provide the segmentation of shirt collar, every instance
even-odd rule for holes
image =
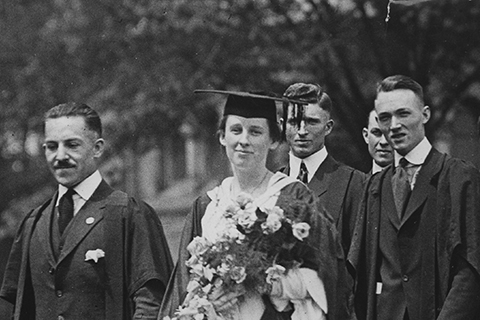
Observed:
[[[404,157],[408,162],[414,165],[422,165],[430,152],[432,148],[432,146],[426,137],[423,137],[425,138],[406,155]],[[394,151],[394,155],[395,167],[398,166],[399,162],[402,157],[401,155],[396,152],[398,151]]]
[[[379,165],[374,161],[372,161],[373,165],[372,163],[372,169],[371,171],[372,175],[383,170],[386,167],[383,167]]]
[[[83,200],[88,201],[89,199],[100,184],[102,180],[101,173],[97,169],[96,171],[77,185],[73,188],[75,191]],[[58,199],[60,199],[67,192],[68,188],[62,185],[59,185],[58,190],[59,194]]]
[[[307,167],[308,173],[308,181],[312,177],[319,167],[324,161],[328,155],[328,153],[325,146],[323,148],[307,157],[303,159],[296,157],[290,150],[289,156],[290,176],[295,177],[298,175],[301,162],[303,161]]]

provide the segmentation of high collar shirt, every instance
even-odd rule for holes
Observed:
[[[75,193],[72,197],[74,205],[74,215],[76,215],[83,206],[90,198],[94,192],[98,187],[102,181],[102,177],[99,171],[97,169],[96,171],[80,183],[74,187]],[[59,202],[63,195],[67,192],[68,188],[62,185],[58,185],[58,196],[56,204],[58,208]]]
[[[371,171],[372,175],[383,170],[386,167],[383,167],[379,165],[374,161],[372,161],[372,169]]]
[[[289,176],[295,178],[297,177],[300,171],[300,166],[302,161],[304,162],[307,168],[308,172],[308,182],[310,182],[315,173],[319,167],[325,160],[328,155],[328,153],[325,147],[309,156],[303,159],[294,156],[292,152],[289,153],[289,163],[290,171]]]
[[[409,178],[411,189],[413,190],[418,174],[421,168],[432,148],[432,146],[425,136],[424,139],[406,155],[404,157],[409,163],[406,168]],[[402,156],[395,151],[394,152],[394,159],[395,167],[397,167]]]

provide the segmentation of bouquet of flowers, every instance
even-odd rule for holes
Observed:
[[[269,209],[256,207],[250,195],[242,193],[234,202],[223,210],[223,217],[226,221],[225,228],[221,231],[217,241],[213,243],[202,237],[195,237],[186,248],[191,256],[186,263],[190,270],[190,281],[187,288],[187,296],[173,318],[165,317],[164,320],[201,320],[214,318],[216,314],[209,297],[217,287],[225,291],[234,290],[241,284],[247,290],[255,290],[261,294],[270,292],[272,281],[277,278],[291,268],[306,264],[313,268],[312,262],[306,261],[306,257],[313,257],[312,249],[303,242],[309,235],[310,226],[307,220],[311,215],[310,208],[306,203],[296,200],[289,201],[287,208],[274,207]]]

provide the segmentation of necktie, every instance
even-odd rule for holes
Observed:
[[[308,171],[306,166],[304,162],[302,161],[301,160],[300,170],[298,175],[297,178],[299,180],[306,184],[308,183]]]
[[[408,161],[404,158],[401,158],[398,166],[396,167],[395,172],[392,178],[392,186],[395,204],[398,214],[401,220],[405,208],[405,204],[407,203],[410,192],[411,192],[410,185],[408,178],[408,174],[406,170],[406,166],[408,165]]]
[[[74,210],[73,199],[72,197],[75,192],[73,188],[69,188],[67,192],[63,195],[59,202],[58,210],[59,212],[59,216],[58,223],[60,234],[63,234],[63,232],[73,217]]]

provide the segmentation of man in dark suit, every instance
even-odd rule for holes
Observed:
[[[332,130],[334,122],[331,117],[332,101],[322,87],[316,84],[295,83],[286,89],[284,96],[301,101],[305,101],[306,105],[298,105],[290,104],[287,111],[286,128],[286,139],[290,147],[289,164],[284,170],[289,176],[296,177],[303,181],[318,197],[318,204],[333,218],[337,229],[341,234],[343,247],[346,253],[350,244],[351,235],[354,225],[355,217],[360,201],[366,174],[338,162],[328,153],[325,144],[325,138]]]
[[[345,259],[350,243],[356,215],[361,198],[366,174],[338,162],[327,152],[325,145],[325,138],[332,130],[334,122],[331,117],[332,101],[322,87],[316,84],[297,83],[288,87],[284,93],[285,97],[291,98],[306,103],[304,104],[289,104],[284,111],[286,115],[286,122],[284,126],[286,138],[290,148],[288,166],[281,171],[304,182],[317,196],[319,209],[327,212],[340,235],[345,256],[338,257],[338,271],[340,281],[337,285],[337,301],[344,301],[348,309],[339,312],[337,319],[355,319],[352,309],[352,280],[347,273]]]
[[[409,77],[399,75],[386,78],[378,85],[375,106],[379,125],[394,150],[394,165],[373,176],[368,185],[362,203],[348,260],[352,264],[356,278],[355,306],[358,319],[426,320],[432,319],[477,319],[480,313],[480,199],[480,172],[470,164],[441,153],[432,147],[425,135],[425,125],[430,117],[430,108],[424,104],[422,87]]]
[[[0,296],[14,305],[14,319],[60,319],[156,319],[172,266],[170,254],[160,221],[151,207],[128,196],[122,192],[113,190],[102,178],[97,168],[97,162],[104,149],[101,122],[97,113],[85,104],[68,103],[51,108],[45,115],[45,155],[50,169],[59,186],[53,198],[29,213],[20,226],[9,259]]]
[[[378,123],[375,110],[373,110],[369,113],[367,127],[363,127],[362,133],[365,143],[367,144],[369,153],[372,158],[372,168],[369,174],[374,174],[381,171],[393,162],[393,150],[387,140],[385,136],[380,129]]]

